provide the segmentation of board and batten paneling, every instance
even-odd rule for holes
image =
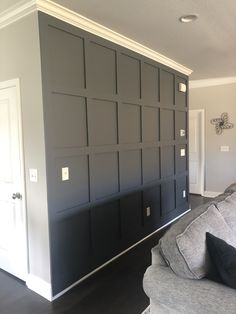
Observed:
[[[178,92],[178,83],[188,84],[188,77],[143,56],[39,12],[40,43],[41,47],[44,109],[50,236],[52,283],[54,295],[66,288],[94,269],[179,215],[188,209],[187,124],[187,110],[188,104],[187,93]],[[61,177],[62,167],[69,167],[69,180],[63,182]],[[185,149],[186,155],[180,156],[180,149]],[[181,130],[185,130],[185,135],[181,137]]]

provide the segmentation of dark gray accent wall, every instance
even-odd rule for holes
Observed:
[[[52,279],[53,293],[55,295],[91,271],[188,209],[188,199],[183,197],[183,190],[188,191],[187,156],[180,157],[180,150],[184,148],[187,154],[187,136],[180,137],[180,129],[187,131],[187,93],[179,93],[178,82],[188,84],[188,78],[179,73],[141,55],[39,12],[44,105],[48,191]],[[61,181],[61,167],[69,167],[70,181]],[[149,206],[151,215],[146,215]]]

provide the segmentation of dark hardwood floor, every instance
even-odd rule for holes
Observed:
[[[149,301],[142,289],[142,281],[144,272],[151,262],[151,248],[156,245],[158,241],[165,231],[165,228],[134,248],[80,284],[58,299],[51,303],[28,289],[23,282],[0,270],[0,314],[7,314],[77,314],[141,314],[144,309],[148,306]],[[209,199],[196,195],[190,195],[190,203],[192,209],[201,204],[209,200]]]
[[[211,198],[203,197],[199,195],[195,194],[190,194],[190,200],[189,198],[190,206],[193,209],[200,205],[204,204],[205,203],[206,203],[211,200]]]

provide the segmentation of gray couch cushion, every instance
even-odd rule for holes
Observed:
[[[229,196],[223,201],[220,202],[216,204],[216,206],[224,218],[227,223],[236,235],[236,192],[235,192]]]
[[[176,239],[177,245],[190,271],[195,279],[200,279],[206,276],[209,270],[210,262],[209,255],[207,254],[206,241],[206,232],[209,232],[217,237],[221,238],[231,245],[236,246],[236,237],[224,219],[215,206],[216,205],[211,205],[207,210],[189,224],[184,231],[184,232],[177,236]]]
[[[207,210],[210,205],[224,200],[230,194],[221,194],[206,204],[204,204],[196,208],[192,211],[183,216],[180,220],[176,221],[160,240],[160,250],[162,255],[166,262],[172,269],[177,274],[183,277],[188,278],[195,278],[189,268],[187,264],[183,258],[177,246],[176,240],[176,236],[182,233],[191,222],[200,215]]]
[[[181,278],[173,273],[168,267],[156,265],[152,265],[147,270],[144,276],[144,290],[151,300],[151,314],[157,314],[161,313],[170,314],[174,313],[189,314],[236,314],[236,294],[235,290],[207,279],[195,280]]]

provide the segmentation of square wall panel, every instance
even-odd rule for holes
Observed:
[[[120,227],[120,223],[119,202],[115,201],[116,202],[111,202],[98,206],[91,208],[91,230],[92,250],[93,260],[96,264],[100,264],[104,262],[112,257],[117,254],[118,250],[119,242],[121,239]]]
[[[156,67],[152,65],[145,62],[143,63],[142,80],[142,99],[144,99],[146,104],[150,103],[154,103],[159,101],[159,69]]]
[[[174,111],[172,110],[161,109],[160,112],[160,140],[163,141],[170,141],[174,140]]]
[[[137,186],[141,185],[141,151],[139,150],[132,150],[128,151],[124,151],[120,152],[120,180],[121,190],[125,190],[131,188],[137,187]]]
[[[142,156],[142,160],[143,166],[142,164],[143,176],[143,182],[146,183],[156,180],[158,180],[160,177],[160,170],[159,161],[160,163],[159,156],[159,148],[157,147],[153,148],[151,148],[143,149]]]
[[[136,105],[128,104],[121,103],[119,107],[119,114],[118,118],[119,122],[119,141],[121,144],[128,143],[140,143],[141,139],[141,111],[140,106]]]
[[[52,101],[51,108],[51,126],[50,130],[54,133],[52,135],[53,142],[53,146],[56,147],[66,148],[67,147],[80,147],[87,146],[87,128],[86,107],[85,98],[81,97],[64,95],[60,94],[53,94],[51,97]]]
[[[142,122],[143,126],[142,131],[142,138],[143,142],[157,142],[159,139],[159,110],[158,108],[148,107],[144,106],[146,107],[143,107],[142,116]]]
[[[94,42],[90,42],[87,56],[88,60],[87,64],[88,64],[87,76],[88,82],[88,87],[92,92],[102,94],[116,94],[116,52],[108,47],[102,46]]]
[[[178,141],[183,141],[187,139],[187,112],[183,111],[177,111],[176,109],[175,114],[175,139]],[[183,133],[184,131],[185,135]]]
[[[55,293],[61,292],[64,288],[65,283],[68,286],[74,283],[77,278],[80,278],[86,275],[91,269],[91,251],[90,228],[90,211],[87,209],[75,209],[72,215],[71,211],[68,215],[57,215],[57,219],[50,221],[50,239],[51,261],[53,269],[54,278],[52,287]],[[39,311],[33,311],[37,313]],[[41,313],[46,311],[40,311]]]
[[[174,175],[175,165],[175,156],[174,152],[175,152],[174,146],[163,146],[165,147],[161,147],[161,177],[163,178]]]
[[[174,105],[174,91],[175,93],[174,84],[174,74],[166,71],[165,70],[161,70],[160,81],[160,98],[161,104],[166,105]]]
[[[68,157],[60,158],[56,158],[54,164],[55,165],[54,172],[54,182],[50,188],[50,196],[54,201],[54,205],[55,211],[65,210],[72,207],[79,206],[85,204],[89,202],[89,190],[88,167],[88,156],[86,155],[84,156]],[[68,167],[69,171],[69,180],[62,181],[62,168]]]
[[[161,185],[161,216],[164,217],[168,214],[175,209],[175,182],[173,179],[172,181],[164,182]]]
[[[181,207],[183,209],[188,207],[188,194],[187,177],[185,176],[181,176],[176,179],[176,207],[179,208]]]
[[[77,36],[68,32],[49,26],[48,38],[49,50],[49,61],[50,68],[52,88],[54,91],[69,92],[75,92],[80,89],[85,87],[85,80],[84,75],[85,71],[84,62],[84,40]]]
[[[185,172],[187,169],[187,146],[185,145],[177,145],[175,149],[176,167],[176,173],[178,173]]]
[[[123,54],[121,54],[118,59],[118,90],[120,95],[125,99],[139,99],[140,97],[140,61],[137,59],[127,55]]]
[[[119,190],[118,167],[118,152],[112,153],[106,153],[96,154],[92,156],[90,160],[91,162],[90,172],[91,182],[91,198],[94,200],[102,198],[106,196],[109,196],[118,192]]]
[[[187,91],[185,92],[180,92],[179,89],[179,83],[181,83],[187,85],[187,80],[186,80],[182,78],[177,76],[176,79],[176,87],[175,100],[175,104],[178,105],[182,107],[186,107],[187,105]]]
[[[121,222],[122,237],[125,239],[135,238],[136,239],[140,237],[140,233],[143,226],[143,222],[142,220],[143,216],[142,205],[142,196],[141,192],[137,192],[139,193],[134,193],[120,199]]]
[[[117,144],[117,135],[118,137],[117,130],[117,104],[114,102],[102,100],[88,99],[88,123],[89,145],[95,146],[106,145],[113,145]]]

